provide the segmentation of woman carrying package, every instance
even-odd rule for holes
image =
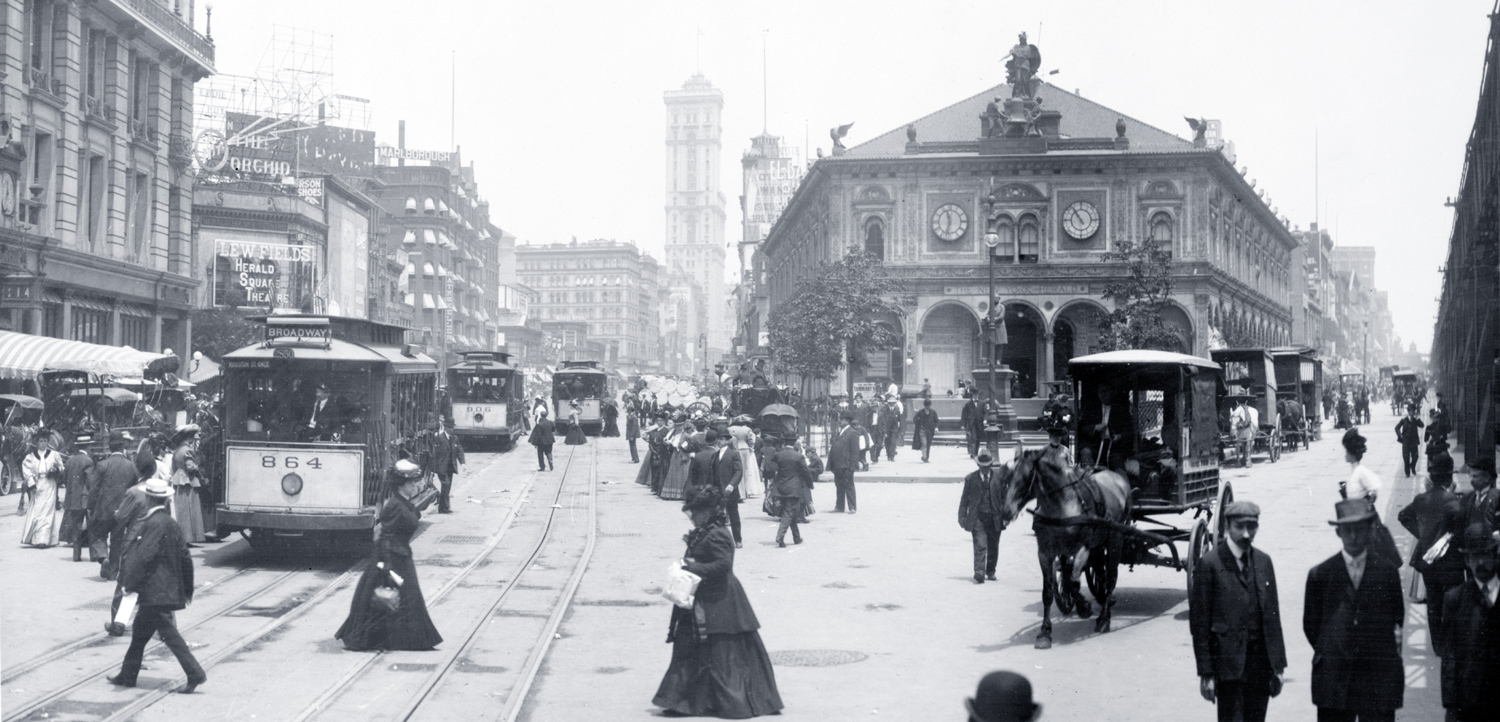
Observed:
[[[413,462],[403,459],[396,463],[387,480],[392,492],[381,504],[377,520],[374,559],[358,582],[347,619],[335,635],[351,652],[375,649],[420,651],[431,649],[443,641],[429,616],[419,584],[409,542],[418,525],[420,513],[410,500],[423,488],[421,469]]]

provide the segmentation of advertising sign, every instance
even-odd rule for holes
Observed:
[[[244,307],[293,307],[291,292],[295,282],[293,275],[300,272],[309,272],[315,268],[315,247],[230,240],[215,240],[215,268],[213,291],[214,305]]]
[[[793,157],[770,156],[757,159],[748,171],[745,185],[747,221],[754,234],[754,243],[763,240],[772,226],[790,201],[801,181],[804,171],[803,164]]]
[[[303,200],[310,203],[321,206],[323,203],[324,191],[324,179],[320,177],[313,178],[297,178],[297,184],[298,196]]]
[[[337,448],[289,448],[253,446],[231,446],[227,449],[226,468],[225,504],[232,507],[253,507],[303,511],[345,511],[360,509],[363,478],[363,447]]]
[[[442,164],[449,164],[452,154],[447,151],[435,151],[397,148],[386,146],[376,148],[377,160],[401,159],[406,160],[419,160]]]

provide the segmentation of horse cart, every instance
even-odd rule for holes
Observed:
[[[1284,444],[1278,406],[1275,392],[1278,387],[1278,380],[1271,351],[1260,348],[1218,349],[1210,352],[1212,360],[1221,366],[1226,387],[1240,391],[1222,394],[1219,400],[1221,418],[1231,418],[1233,403],[1243,400],[1256,409],[1259,420],[1249,450],[1249,457],[1263,453],[1272,464],[1279,460]],[[1221,447],[1226,460],[1231,450],[1240,463],[1248,465],[1249,459],[1240,458],[1241,450],[1231,421],[1228,429],[1222,429]]]
[[[1407,407],[1413,404],[1417,404],[1420,415],[1422,400],[1419,396],[1417,372],[1409,370],[1397,370],[1392,373],[1392,413],[1396,415],[1403,415]]]
[[[1278,405],[1294,403],[1300,407],[1300,420],[1295,412],[1282,411],[1283,438],[1291,450],[1300,442],[1304,449],[1309,448],[1311,440],[1320,440],[1323,414],[1320,408],[1322,396],[1322,366],[1317,357],[1317,350],[1307,347],[1279,347],[1271,350],[1277,382]]]
[[[1084,618],[1092,613],[1078,586],[1081,573],[1101,608],[1095,631],[1107,632],[1119,564],[1159,566],[1187,572],[1189,588],[1195,567],[1227,529],[1215,511],[1233,500],[1231,485],[1220,482],[1217,401],[1223,388],[1221,367],[1210,360],[1169,352],[1134,350],[1102,353],[1073,359],[1068,365],[1078,405],[1075,467],[1062,446],[1020,451],[1008,472],[1002,515],[1012,520],[1029,500],[1037,500],[1033,528],[1037,533],[1039,562],[1044,575],[1044,618],[1037,648],[1050,647],[1050,608],[1054,595],[1064,615],[1075,609]]]
[[[21,462],[27,451],[31,432],[40,424],[44,406],[41,400],[30,396],[15,394],[0,394],[0,495],[5,495],[21,486]]]

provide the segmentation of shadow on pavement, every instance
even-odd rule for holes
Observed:
[[[1116,633],[1122,630],[1160,617],[1186,600],[1187,591],[1178,589],[1135,589],[1125,588],[1116,591],[1110,633]],[[1080,619],[1075,615],[1061,616],[1054,605],[1052,612],[1053,629],[1052,638],[1054,646],[1066,646],[1098,635],[1094,631],[1095,618]],[[1038,601],[1027,605],[1023,610],[1036,616],[1036,621],[1020,629],[1003,643],[974,646],[975,650],[982,653],[1000,652],[1015,646],[1032,646],[1041,625],[1041,589],[1034,589],[1034,593]],[[1096,616],[1099,603],[1094,602]]]

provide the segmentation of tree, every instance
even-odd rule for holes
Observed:
[[[858,368],[867,354],[894,343],[899,334],[877,320],[888,313],[901,313],[891,298],[903,288],[899,281],[890,277],[880,260],[872,255],[856,251],[838,261],[820,263],[814,271],[798,281],[790,297],[770,313],[768,329],[773,358],[782,370],[797,374],[805,380],[828,379],[847,362]]]
[[[196,309],[191,314],[194,348],[216,362],[228,353],[261,340],[260,326],[246,319],[258,312],[242,311],[231,307]]]
[[[1103,317],[1100,324],[1102,346],[1107,350],[1146,349],[1180,351],[1182,342],[1177,333],[1163,321],[1173,287],[1171,252],[1159,250],[1155,240],[1147,239],[1142,241],[1116,241],[1114,250],[1101,253],[1101,260],[1107,263],[1121,263],[1126,273],[1123,279],[1109,283],[1103,291],[1102,297],[1115,303],[1115,309]]]

